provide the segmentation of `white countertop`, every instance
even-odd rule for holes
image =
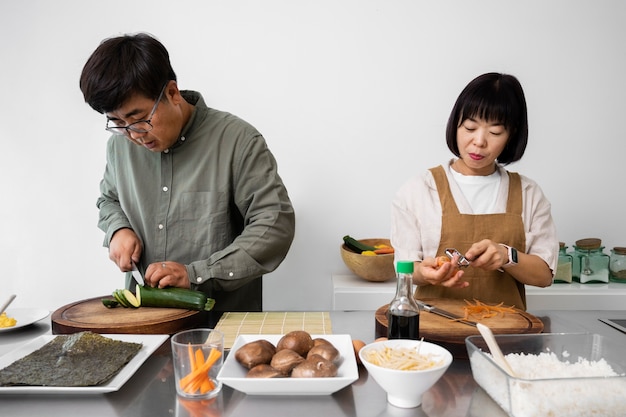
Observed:
[[[572,283],[556,283],[546,288],[526,286],[527,310],[622,310],[626,309],[626,283],[592,283],[582,284],[574,282]],[[348,274],[332,274],[333,288],[333,310],[374,310],[390,302],[394,295],[396,283],[395,279],[384,282],[369,282],[354,275]]]

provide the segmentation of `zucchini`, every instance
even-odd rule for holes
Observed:
[[[164,288],[155,288],[147,286],[141,286],[137,285],[135,296],[140,306],[151,307],[163,307],[210,311],[215,304],[215,300],[206,296],[203,292],[196,290],[172,287]]]
[[[366,245],[353,238],[348,235],[347,235],[343,237],[344,242],[348,248],[355,252],[359,253],[359,254],[365,251],[372,251],[372,252],[377,249],[376,248],[372,246]]]
[[[122,291],[121,289],[121,294],[125,299],[131,307],[136,308],[140,307],[140,303],[138,298],[130,291],[127,289],[123,289]]]
[[[124,296],[121,290],[114,290],[112,294],[115,299],[121,306],[126,308],[130,307],[130,305]]]
[[[116,299],[110,298],[105,298],[101,300],[103,305],[108,308],[114,308],[118,306],[119,304],[119,303]]]

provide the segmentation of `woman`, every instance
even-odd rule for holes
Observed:
[[[416,298],[453,298],[507,304],[526,310],[525,284],[543,287],[551,285],[558,257],[558,242],[550,204],[537,184],[528,178],[506,170],[503,166],[521,160],[527,144],[528,130],[526,101],[519,81],[510,74],[486,73],[471,81],[459,96],[449,118],[446,131],[447,146],[455,156],[446,166],[439,166],[413,178],[401,187],[393,201],[391,240],[398,260],[416,260],[413,282],[417,285]],[[444,255],[446,248],[455,248],[470,262],[467,268],[458,267],[459,256],[439,267],[436,257]]]

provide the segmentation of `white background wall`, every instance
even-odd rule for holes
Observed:
[[[468,81],[485,71],[514,73],[523,83],[529,104],[530,140],[524,160],[509,167],[538,181],[552,202],[560,239],[571,246],[577,238],[600,237],[608,248],[626,246],[624,100],[626,96],[626,3],[620,0],[480,1],[357,0],[169,1],[1,0],[0,5],[0,137],[2,145],[0,221],[0,297],[16,292],[15,306],[55,309],[74,301],[103,295],[123,286],[122,274],[114,267],[102,245],[103,233],[96,228],[98,185],[105,163],[105,119],[84,104],[77,82],[84,62],[102,39],[122,33],[144,31],[153,33],[168,47],[181,88],[200,90],[210,106],[231,112],[253,123],[265,136],[278,161],[297,213],[297,234],[285,262],[265,279],[265,301],[267,310],[328,310],[331,306],[331,273],[347,272],[338,252],[343,234],[360,238],[389,236],[389,201],[406,178],[449,159],[444,137],[445,124],[455,98]]]

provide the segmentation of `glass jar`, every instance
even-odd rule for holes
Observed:
[[[558,261],[556,273],[553,280],[555,282],[561,282],[572,283],[572,272],[573,258],[571,254],[567,253],[567,247],[564,242],[559,242],[559,248]]]
[[[609,282],[609,256],[603,252],[604,248],[601,244],[601,240],[596,238],[589,238],[576,241],[574,248],[574,275],[581,283],[594,282]]]
[[[611,250],[610,261],[610,280],[618,282],[626,282],[626,247],[615,247]]]

